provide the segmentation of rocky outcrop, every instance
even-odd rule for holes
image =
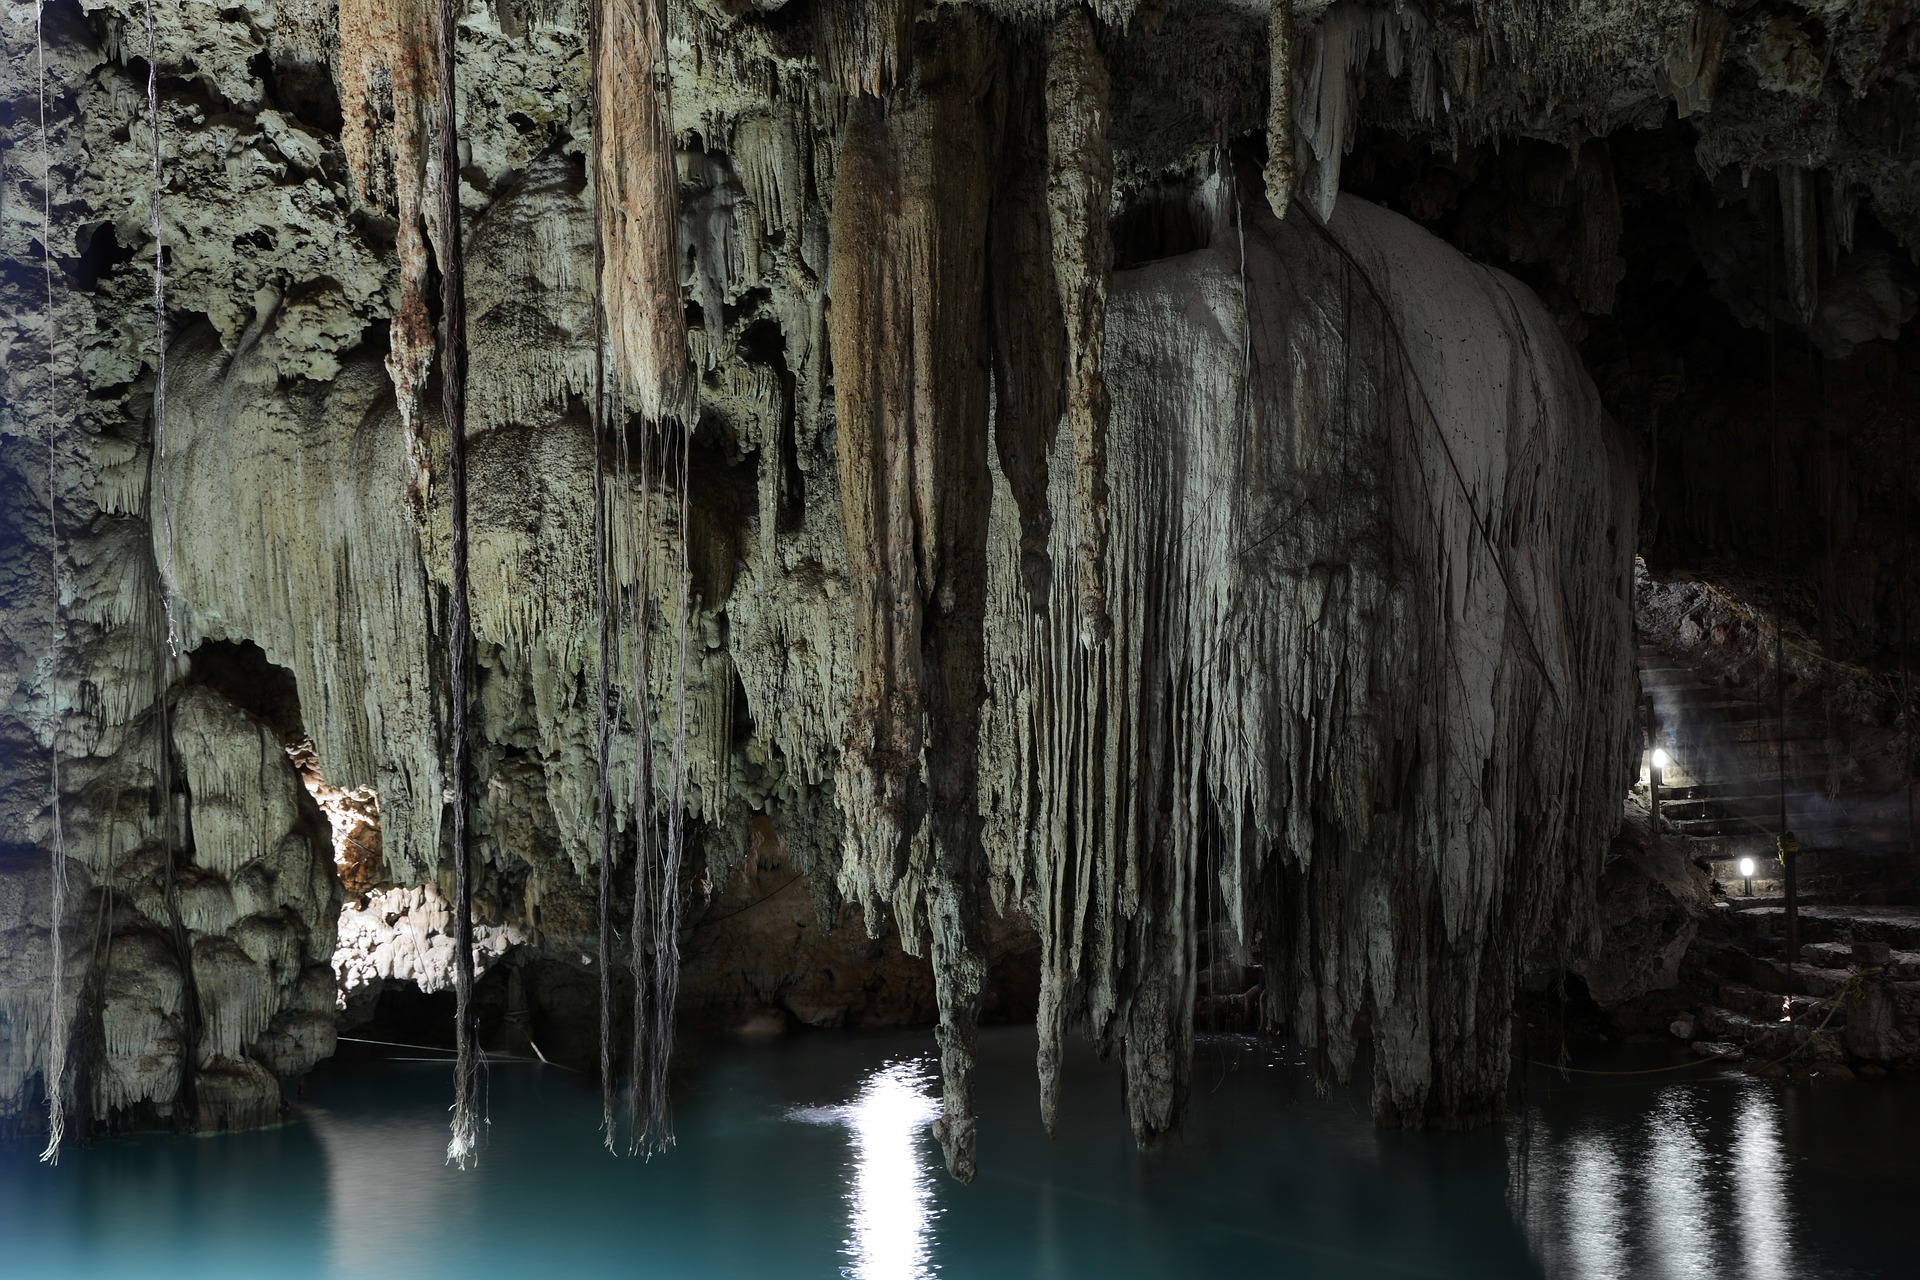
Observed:
[[[1609,850],[1599,887],[1598,930],[1591,955],[1574,966],[1595,1002],[1608,1010],[1653,992],[1673,989],[1679,982],[1682,962],[1713,905],[1710,877],[1695,862],[1691,841],[1675,836],[1656,839],[1647,805],[1629,803],[1621,830]]]

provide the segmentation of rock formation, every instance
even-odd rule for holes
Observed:
[[[1825,353],[1846,396],[1880,396],[1874,362],[1911,340],[1920,183],[1909,151],[1920,25],[1884,5],[1733,11],[1693,0],[1511,6],[853,0],[487,1],[458,6],[457,166],[440,165],[430,5],[286,0],[219,10],[155,0],[165,332],[152,326],[153,210],[144,9],[128,0],[6,8],[0,493],[0,1114],[24,1124],[57,1088],[77,1128],[257,1123],[332,1043],[337,982],[443,981],[451,819],[447,427],[435,405],[432,281],[459,209],[468,289],[474,908],[483,966],[548,973],[596,964],[602,852],[623,902],[656,823],[684,830],[687,860],[661,892],[684,904],[692,1021],[937,1019],[949,1167],[971,1176],[973,1028],[1037,952],[1041,1115],[1052,1123],[1061,1037],[1081,1031],[1126,1062],[1130,1120],[1143,1142],[1177,1125],[1191,1056],[1200,938],[1223,930],[1265,963],[1268,1015],[1337,1076],[1369,1056],[1382,1123],[1462,1126],[1500,1112],[1514,984],[1528,956],[1572,963],[1594,936],[1596,892],[1636,746],[1631,560],[1760,562],[1740,504],[1767,480],[1744,461],[1703,461],[1670,425],[1762,421],[1739,398],[1769,340]],[[1884,553],[1819,606],[1861,661],[1886,671],[1907,567]],[[1680,370],[1660,317],[1675,278],[1734,335]],[[1908,487],[1846,479],[1821,501],[1884,550]],[[327,821],[302,776],[356,795],[347,937]],[[1858,477],[1890,475],[1891,427],[1824,442]],[[1792,514],[1779,521],[1812,575],[1818,526]],[[49,872],[62,841],[69,888],[55,929]],[[605,317],[605,421],[596,380],[596,279]],[[54,934],[65,958],[61,1001],[48,1003]],[[870,965],[879,987],[808,971]]]

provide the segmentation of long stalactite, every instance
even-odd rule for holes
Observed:
[[[1091,646],[1102,643],[1111,632],[1105,585],[1108,528],[1106,438],[1110,406],[1103,372],[1106,297],[1113,252],[1109,222],[1112,188],[1110,79],[1089,11],[1077,4],[1056,20],[1049,33],[1047,78],[1048,188],[1054,270],[1067,337],[1067,407],[1074,444],[1076,549],[1081,643]]]
[[[836,790],[848,833],[840,887],[865,910],[871,932],[890,908],[908,950],[930,949],[939,1001],[944,1105],[937,1127],[951,1172],[970,1180],[976,1163],[971,1086],[974,1027],[985,974],[980,917],[983,878],[976,793],[984,615],[989,376],[984,304],[991,161],[987,94],[1004,79],[1005,55],[995,23],[962,13],[924,26],[916,49],[917,83],[882,100],[861,96],[851,106],[840,161],[833,222],[831,339],[836,371],[837,456],[844,540],[858,619],[858,664]]]
[[[340,0],[338,11],[341,142],[358,202],[377,211],[393,210],[400,299],[392,314],[386,362],[404,423],[409,428],[414,467],[410,488],[415,500],[424,504],[430,483],[426,422],[420,412],[436,350],[427,296],[430,267],[428,220],[433,177],[429,159],[429,108],[440,97],[436,28],[436,0]],[[438,181],[458,189],[458,163],[442,169]],[[390,105],[390,123],[381,106]]]
[[[674,167],[664,16],[658,0],[607,0],[601,8],[593,69],[594,118],[603,126],[594,139],[599,183],[596,187],[605,257],[603,288],[618,393],[625,409],[653,424],[691,420],[693,388],[677,251],[678,189]]]

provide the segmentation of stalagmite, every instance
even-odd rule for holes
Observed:
[[[1268,156],[1264,172],[1265,189],[1270,209],[1277,218],[1286,218],[1295,177],[1293,113],[1293,0],[1271,0],[1269,27],[1269,50],[1270,66],[1267,129]]]
[[[836,791],[847,826],[841,889],[864,908],[872,932],[890,905],[905,947],[916,953],[930,944],[940,1006],[944,1112],[938,1128],[951,1172],[965,1181],[975,1170],[971,1080],[974,1022],[985,969],[980,932],[979,818],[975,797],[985,576],[988,378],[983,305],[990,154],[982,99],[1003,77],[1004,60],[994,27],[974,14],[961,13],[923,30],[916,88],[882,103],[862,96],[851,105],[839,168],[832,229],[831,325],[843,531],[857,621],[859,655]]]
[[[1074,446],[1080,642],[1090,647],[1103,642],[1111,630],[1105,588],[1107,528],[1106,434],[1109,405],[1103,370],[1106,299],[1113,252],[1109,225],[1112,179],[1109,76],[1087,9],[1076,6],[1055,22],[1049,34],[1047,79],[1048,191],[1054,270],[1066,332],[1068,413]]]
[[[456,1065],[452,1129],[447,1160],[464,1169],[478,1157],[479,1124],[477,1016],[473,1004],[474,975],[471,858],[468,826],[472,797],[468,705],[472,662],[469,609],[466,448],[466,323],[458,181],[458,136],[455,98],[456,0],[438,0],[437,49],[438,70],[437,139],[442,178],[439,194],[442,305],[440,354],[443,422],[449,440],[447,473],[451,519],[447,647],[449,682],[449,769],[452,793],[452,850],[455,878]]]
[[[691,420],[693,388],[681,291],[677,240],[678,196],[674,167],[664,19],[657,0],[608,0],[601,10],[593,79],[596,118],[604,127],[595,137],[598,202],[605,253],[604,300],[610,334],[610,349],[620,402],[651,424]]]
[[[426,224],[430,178],[427,143],[429,105],[439,96],[433,0],[340,0],[338,18],[342,123],[341,138],[357,200],[367,207],[395,211],[395,248],[399,263],[399,298],[392,317],[387,366],[410,437],[414,475],[411,485],[415,499],[424,501],[430,473],[427,452],[427,425],[419,410],[435,352],[427,300],[429,260]],[[438,180],[458,195],[457,161],[443,165]],[[391,101],[391,137],[384,137],[381,100]]]
[[[50,1136],[39,1160],[57,1165],[65,1132],[65,1083],[69,1030],[65,1016],[65,962],[62,927],[66,910],[67,876],[60,762],[61,709],[59,703],[61,639],[61,537],[58,510],[58,436],[62,413],[55,394],[57,374],[54,349],[55,318],[52,255],[51,195],[53,178],[51,141],[48,131],[45,43],[43,30],[44,2],[35,5],[35,30],[40,144],[43,151],[41,239],[44,290],[47,393],[47,502],[51,547],[51,623],[48,656],[48,713],[50,821],[49,932],[50,956],[47,1029],[49,1044],[44,1076]]]

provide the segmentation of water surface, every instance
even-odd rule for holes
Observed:
[[[1377,1132],[1358,1089],[1318,1098],[1293,1058],[1269,1045],[1227,1038],[1204,1043],[1187,1132],[1166,1151],[1138,1153],[1125,1126],[1118,1071],[1082,1051],[1070,1059],[1057,1140],[1038,1125],[1031,1028],[984,1033],[979,1088],[981,1175],[971,1187],[946,1179],[928,1125],[936,1110],[931,1036],[810,1034],[767,1045],[707,1046],[690,1056],[677,1102],[678,1147],[651,1161],[609,1157],[598,1143],[598,1094],[579,1077],[554,1068],[502,1062],[489,1070],[489,1140],[480,1168],[463,1173],[443,1166],[450,1074],[442,1063],[335,1060],[313,1075],[299,1119],[269,1131],[197,1138],[147,1137],[70,1151],[56,1170],[38,1166],[26,1147],[0,1148],[0,1274],[11,1276],[467,1276],[989,1278],[1534,1276],[1835,1277],[1912,1274],[1911,1206],[1920,1201],[1915,1092],[1894,1082],[1823,1090],[1764,1084],[1733,1075],[1556,1079],[1532,1073],[1523,1111],[1502,1130],[1451,1136]]]

